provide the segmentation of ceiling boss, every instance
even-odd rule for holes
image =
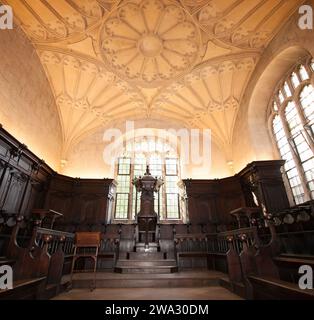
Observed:
[[[155,87],[165,83],[167,81],[186,73],[196,64],[201,43],[200,31],[190,15],[181,6],[169,1],[153,0],[137,1],[135,0],[120,7],[109,16],[104,23],[100,35],[101,52],[106,65],[121,77],[144,87]]]

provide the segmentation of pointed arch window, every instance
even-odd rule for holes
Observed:
[[[313,60],[308,58],[303,63],[296,65],[292,71],[284,78],[275,91],[276,92],[271,102],[270,110],[272,122],[272,132],[277,149],[282,159],[287,160],[284,167],[296,205],[302,203],[314,198],[314,87]]]

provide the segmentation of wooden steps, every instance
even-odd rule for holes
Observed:
[[[154,274],[160,274],[173,273],[178,271],[176,260],[172,259],[167,259],[167,256],[165,252],[159,252],[155,251],[151,252],[145,252],[142,251],[138,252],[129,252],[121,255],[116,264],[114,271],[118,273],[131,273]]]
[[[154,260],[135,260],[123,259],[119,259],[117,263],[116,267],[123,267],[127,266],[138,267],[155,267],[166,266],[177,267],[176,262],[174,259]]]
[[[125,273],[99,272],[96,275],[96,288],[164,288],[203,287],[220,286],[220,279],[223,275],[222,273],[214,271],[202,270],[194,270],[192,271],[187,271],[174,273],[162,274],[138,273]],[[93,278],[93,273],[78,273],[73,275],[72,288],[90,288]],[[65,276],[64,282],[66,281],[68,276]]]
[[[165,259],[167,258],[167,254],[164,252],[128,252],[127,255],[127,259],[134,260],[160,260]]]
[[[139,274],[143,273],[148,274],[146,273],[153,274],[164,274],[173,273],[178,271],[178,268],[175,266],[148,266],[144,267],[130,266],[125,266],[121,267],[115,267],[115,272],[122,273],[139,273]]]

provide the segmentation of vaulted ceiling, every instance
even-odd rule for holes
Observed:
[[[7,0],[14,10],[16,19],[33,43],[40,57],[53,90],[58,108],[63,131],[63,159],[67,157],[68,150],[87,135],[101,126],[105,127],[126,119],[152,119],[177,121],[186,127],[201,128],[211,128],[214,137],[229,157],[234,125],[244,91],[256,64],[264,49],[279,29],[289,18],[303,1],[297,0],[152,0]]]

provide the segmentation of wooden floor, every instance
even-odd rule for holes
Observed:
[[[53,300],[241,300],[241,298],[233,294],[226,289],[219,287],[198,287],[194,288],[124,288],[107,288],[97,289],[91,292],[89,289],[74,289],[58,296]]]
[[[171,274],[122,274],[110,272],[100,272],[96,274],[96,288],[92,293],[89,289],[92,283],[93,274],[89,273],[78,273],[73,276],[72,290],[64,293],[55,298],[57,300],[239,300],[241,298],[233,294],[226,289],[220,286],[220,279],[225,275],[219,272],[204,270],[197,270],[193,269]],[[66,276],[62,281],[68,281],[70,276]]]

